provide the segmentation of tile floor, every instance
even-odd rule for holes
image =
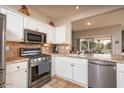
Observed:
[[[56,76],[54,77],[53,77],[51,81],[42,87],[43,88],[83,88],[83,87],[76,84],[63,79]]]

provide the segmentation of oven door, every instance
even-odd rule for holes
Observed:
[[[45,85],[45,81],[50,80],[51,80],[51,62],[45,62],[45,64],[42,64],[41,68],[39,68],[39,65],[38,65],[31,67],[30,72],[31,70],[31,73],[30,78],[31,76],[30,81],[30,87],[32,87],[39,83],[40,81],[40,83],[44,83]],[[47,69],[43,67],[49,67]],[[43,71],[40,71],[41,70]]]
[[[42,43],[42,33],[38,32],[37,32],[30,30],[25,29],[24,40],[25,42],[34,43]]]

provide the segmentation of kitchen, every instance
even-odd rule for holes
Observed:
[[[124,46],[123,45],[124,41],[123,40],[124,36],[123,33],[123,20],[124,10],[123,6],[62,6],[50,6],[34,5],[36,6],[30,5],[25,6],[14,5],[6,6],[0,6],[0,12],[3,20],[1,26],[2,30],[5,30],[3,27],[6,22],[6,43],[4,41],[4,35],[1,42],[5,43],[6,47],[2,46],[1,50],[3,54],[1,57],[2,60],[0,66],[6,69],[6,73],[3,71],[1,75],[1,87],[12,88],[65,88],[99,88],[119,88],[124,87],[124,66],[123,61],[124,63],[123,50]],[[29,10],[26,16],[18,11],[24,7],[26,7],[26,11],[28,8]],[[54,11],[55,7],[59,7],[58,8],[57,12],[60,11],[62,12],[56,16],[56,11]],[[6,66],[3,66],[4,58],[5,57],[5,62]],[[65,8],[68,11],[73,10],[70,12],[64,12]],[[108,47],[106,44],[106,42],[110,44]],[[5,49],[5,56],[4,55],[4,47]],[[49,20],[46,18],[50,16]],[[101,43],[102,47],[98,44]],[[44,12],[44,15],[40,14]]]

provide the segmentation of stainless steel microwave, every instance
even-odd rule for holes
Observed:
[[[24,29],[24,42],[31,43],[46,43],[46,35],[47,37],[46,33],[37,32],[32,30],[26,29]]]

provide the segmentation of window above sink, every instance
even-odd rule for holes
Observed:
[[[112,49],[112,41],[111,36],[104,36],[106,37],[101,37],[87,38],[80,39],[80,51],[89,53],[98,54],[107,54],[111,55]]]

